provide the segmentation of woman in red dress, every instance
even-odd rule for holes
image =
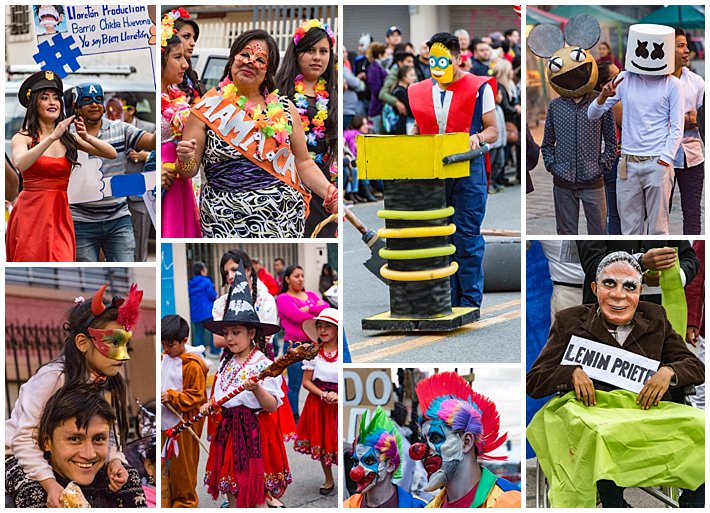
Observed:
[[[63,86],[61,79],[50,71],[41,71],[32,75],[24,81],[18,93],[19,101],[27,110],[21,131],[12,137],[12,159],[15,166],[23,175],[23,188],[10,215],[7,230],[7,261],[51,262],[75,260],[75,240],[74,229],[67,196],[67,189],[70,173],[77,164],[78,149],[99,157],[111,159],[117,156],[116,150],[109,144],[89,135],[81,118],[65,117],[62,98]],[[77,130],[75,134],[68,131],[72,122]]]

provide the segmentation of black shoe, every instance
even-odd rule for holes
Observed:
[[[330,493],[334,490],[335,484],[334,484],[327,488],[325,487],[320,487],[319,491],[320,493],[320,495],[325,496],[330,495]]]
[[[376,202],[377,198],[373,195],[373,192],[370,184],[361,184],[359,193],[362,195],[367,202]]]

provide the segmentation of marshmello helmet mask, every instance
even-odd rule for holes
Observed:
[[[675,29],[664,25],[648,24],[634,24],[629,27],[625,65],[625,70],[642,75],[661,76],[673,73],[675,69]]]

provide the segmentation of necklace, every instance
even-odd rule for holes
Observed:
[[[245,95],[240,95],[237,87],[228,76],[223,81],[219,83],[219,87],[224,98],[232,101],[250,117],[256,124],[257,129],[267,137],[272,137],[280,144],[287,144],[292,131],[292,127],[283,105],[279,98],[277,89],[265,96],[266,108],[252,102]]]
[[[337,362],[338,358],[338,352],[337,348],[334,352],[329,353],[328,354],[322,346],[319,353],[321,357],[321,358],[327,362],[332,363]]]
[[[294,103],[300,115],[308,146],[313,147],[317,146],[317,141],[325,138],[325,122],[328,118],[328,113],[329,95],[326,89],[326,79],[320,78],[314,88],[315,97],[316,97],[315,107],[317,112],[313,118],[310,120],[307,113],[308,109],[308,98],[305,93],[304,75],[300,74],[295,77],[294,95],[293,97]],[[318,155],[321,157],[322,164],[322,155]]]
[[[174,138],[181,138],[185,121],[189,115],[190,107],[184,92],[175,86],[169,86],[167,93],[161,92],[161,111],[163,118],[167,121],[171,128]]]
[[[254,346],[243,363],[239,363],[236,359],[236,355],[232,357],[225,370],[222,376],[224,378],[229,377],[228,381],[224,379],[220,381],[220,388],[224,393],[236,387],[236,384],[243,382],[248,378],[248,374],[245,368],[256,353],[258,347]],[[236,368],[234,363],[234,362],[236,362]]]

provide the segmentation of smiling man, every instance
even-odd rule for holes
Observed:
[[[683,135],[683,94],[679,80],[673,76],[675,33],[674,29],[665,26],[637,24],[629,27],[626,62],[626,71],[621,72],[616,80],[611,81],[604,86],[596,101],[590,103],[587,113],[590,120],[599,119],[620,100],[623,105],[621,155],[616,184],[617,202],[622,234],[669,234],[670,228],[669,206],[674,178],[673,163]]]

